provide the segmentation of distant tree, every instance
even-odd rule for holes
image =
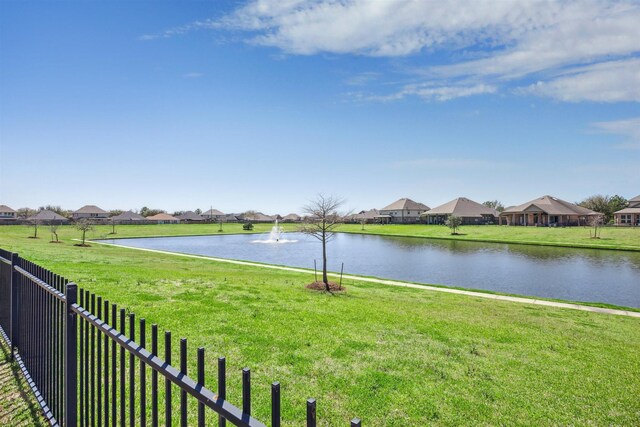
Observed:
[[[172,215],[176,217],[184,214],[186,212],[184,211],[175,211]]]
[[[462,218],[455,215],[450,215],[445,222],[445,225],[451,229],[451,234],[454,235],[458,234],[457,231],[460,226],[461,226],[462,222]]]
[[[157,209],[151,209],[145,206],[140,209],[140,215],[146,217],[156,215],[160,213],[166,213],[166,211],[165,210]]]
[[[593,215],[588,218],[588,223],[590,226],[590,238],[595,239],[599,239],[600,235],[601,229],[604,223],[604,215]]]
[[[602,214],[603,216],[602,220],[605,224],[610,222],[613,218],[613,213],[628,206],[628,201],[624,197],[617,195],[612,196],[604,195],[593,195],[578,203],[578,205]]]
[[[54,222],[53,222],[49,225],[49,229],[52,235],[52,239],[52,241],[57,243],[59,242],[58,233],[57,233],[59,225]],[[54,239],[55,237],[55,240],[53,240]]]
[[[26,219],[36,214],[37,212],[36,210],[26,207],[17,210],[17,214],[18,218]]]
[[[483,205],[496,210],[496,211],[501,212],[505,209],[503,205],[500,201],[496,200],[491,200],[493,201],[485,201],[483,204]]]
[[[253,220],[256,216],[258,212],[254,210],[248,210],[242,214],[242,217],[246,220]]]
[[[199,215],[203,214],[202,213],[202,210],[198,208],[194,210],[194,212]]]
[[[119,215],[123,213],[123,210],[117,209],[113,210],[110,210],[109,212],[109,216],[111,217]]]
[[[340,222],[341,218],[337,211],[346,202],[342,199],[334,196],[326,196],[320,193],[316,198],[302,209],[307,215],[305,221],[300,228],[300,231],[317,239],[322,243],[323,271],[322,279],[327,291],[330,291],[330,287],[327,274],[327,244],[335,235],[335,229]]]
[[[93,230],[93,225],[85,218],[81,218],[83,219],[78,220],[75,225],[77,229],[81,231],[82,233],[82,246],[86,246],[85,242],[86,240],[86,233]]]
[[[117,234],[116,231],[116,220],[112,217],[108,220],[110,220],[112,227],[112,232],[109,234]]]

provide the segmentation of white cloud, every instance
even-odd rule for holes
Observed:
[[[609,61],[585,67],[579,67],[565,73],[559,77],[553,78],[547,82],[540,81],[524,89],[522,91],[570,102],[590,101],[603,102],[618,102],[631,101],[640,102],[640,58],[617,61]]]
[[[541,82],[520,93],[548,96],[565,101],[638,101],[637,72],[633,73],[631,59],[640,53],[640,3],[631,1],[600,0],[566,1],[531,0],[520,1],[460,0],[444,1],[428,0],[343,0],[339,1],[299,0],[253,0],[219,19],[199,21],[167,30],[159,34],[141,36],[145,40],[170,37],[202,29],[225,30],[239,32],[247,43],[277,48],[286,54],[309,55],[321,53],[361,55],[379,57],[425,57],[427,66],[418,71],[412,70],[420,81],[413,87],[404,85],[387,99],[400,99],[410,93],[428,99],[446,100],[475,93],[494,93],[504,86],[529,84],[532,78]],[[360,75],[352,79],[357,84],[377,84],[384,79],[367,79]],[[450,63],[443,66],[441,57],[436,65],[435,53],[442,53]],[[622,90],[624,84],[630,89],[636,83],[636,89]]]
[[[640,117],[630,119],[592,123],[595,127],[606,133],[620,136],[624,139],[620,144],[616,145],[617,148],[626,149],[640,150]]]

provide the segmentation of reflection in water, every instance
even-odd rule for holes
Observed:
[[[619,251],[473,242],[349,234],[340,233],[329,245],[329,269],[338,272],[343,261],[345,265],[345,272],[408,281],[437,284],[518,294],[581,301],[603,302],[640,308],[640,253]],[[309,268],[313,268],[314,260],[321,260],[321,246],[316,240],[300,233],[287,233],[286,238],[297,242],[285,245],[257,245],[250,242],[256,240],[256,235],[235,235],[180,237],[141,239],[119,239],[111,242],[122,245]]]

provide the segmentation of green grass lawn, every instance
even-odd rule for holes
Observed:
[[[564,228],[544,227],[494,226],[462,226],[459,230],[460,235],[452,236],[450,229],[443,225],[425,225],[421,224],[391,225],[366,224],[363,231],[361,224],[345,224],[340,226],[340,231],[354,233],[447,239],[508,243],[512,243],[590,248],[636,250],[640,252],[640,227],[611,227],[603,228],[599,239],[590,239],[590,227],[568,227]]]
[[[227,355],[229,381],[228,398],[237,405],[241,405],[240,368],[252,367],[254,415],[268,421],[270,382],[281,381],[285,425],[300,425],[304,417],[304,401],[309,397],[317,398],[320,425],[345,425],[352,416],[360,416],[366,426],[449,425],[638,425],[640,418],[640,319],[511,303],[353,281],[346,281],[347,293],[337,296],[305,290],[304,285],[312,280],[311,275],[166,255],[95,244],[88,248],[72,246],[80,232],[70,227],[60,229],[62,244],[49,244],[49,233],[42,227],[40,239],[28,239],[29,227],[0,227],[0,246],[55,271],[131,311],[179,337],[189,338],[192,373],[195,366],[195,346],[207,348],[207,382],[215,389],[215,357]],[[171,226],[117,227],[118,237],[169,234],[215,234],[218,226]],[[90,237],[97,237],[110,232],[105,226]],[[237,232],[239,226],[224,225],[225,232]]]

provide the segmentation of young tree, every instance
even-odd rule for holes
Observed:
[[[590,226],[590,238],[595,239],[599,239],[602,226],[604,222],[604,215],[593,215],[588,218],[588,222]]]
[[[40,221],[38,218],[34,217],[33,218],[29,220],[29,222],[33,227],[34,232],[33,236],[30,237],[36,239],[37,238],[37,234],[39,225],[40,225]]]
[[[461,226],[462,222],[462,218],[454,215],[450,215],[445,222],[445,225],[451,229],[451,234],[456,236],[458,228]]]
[[[57,233],[59,225],[52,221],[50,225],[49,224],[49,229],[52,235],[52,239],[55,237],[55,240],[52,240],[53,241],[51,242],[59,243],[58,233]]]
[[[494,201],[485,201],[483,204],[483,205],[496,210],[496,211],[500,212],[504,211],[504,207],[502,203],[501,202],[497,200],[492,200]]]
[[[86,218],[82,218],[76,222],[76,228],[82,232],[82,242],[81,246],[88,246],[85,244],[86,238],[86,233],[93,230],[93,226]]]
[[[307,215],[303,224],[300,229],[300,231],[316,238],[321,241],[322,245],[323,269],[322,279],[327,291],[331,291],[327,275],[327,252],[326,248],[327,244],[335,235],[335,229],[341,220],[341,216],[337,212],[338,208],[344,204],[344,200],[334,196],[326,196],[320,193],[316,198],[302,209]]]

